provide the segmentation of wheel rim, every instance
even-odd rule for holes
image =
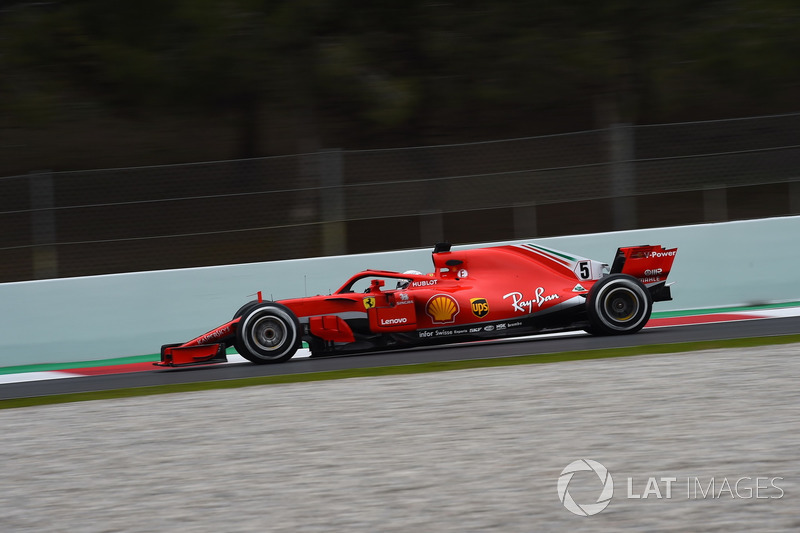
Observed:
[[[604,301],[604,309],[609,319],[614,322],[622,324],[626,323],[634,319],[637,315],[640,308],[639,300],[634,292],[626,288],[616,288],[608,293]]]
[[[283,345],[288,335],[287,327],[282,321],[274,317],[268,316],[257,318],[251,329],[251,337],[253,344],[261,350],[266,351],[272,351],[279,350]]]

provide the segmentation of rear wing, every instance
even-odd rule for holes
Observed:
[[[670,288],[666,284],[667,277],[670,273],[678,248],[666,249],[662,246],[642,245],[641,246],[625,247],[618,248],[610,273],[621,273],[630,275],[639,279],[648,289],[653,297],[653,301],[660,301],[671,300]]]

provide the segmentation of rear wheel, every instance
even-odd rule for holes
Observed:
[[[591,327],[586,330],[595,335],[611,335],[635,333],[642,329],[649,319],[652,311],[652,299],[647,289],[637,278],[624,274],[614,274],[601,279],[593,286],[589,293],[586,304]]]
[[[252,362],[258,364],[280,363],[289,360],[296,352],[301,342],[299,322],[292,312],[284,306],[273,302],[264,302],[247,308],[241,313],[241,317],[237,327],[234,345],[238,353]]]

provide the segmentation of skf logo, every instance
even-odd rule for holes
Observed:
[[[489,308],[488,301],[484,298],[474,298],[470,300],[472,312],[476,317],[481,318],[485,317],[489,312]]]
[[[426,305],[426,312],[431,318],[433,323],[453,323],[455,320],[455,316],[459,313],[460,309],[456,300],[452,296],[440,294],[432,297]]]
[[[365,308],[366,309],[370,309],[375,307],[376,302],[374,297],[368,297],[363,299],[363,304]]]

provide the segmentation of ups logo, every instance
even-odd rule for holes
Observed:
[[[470,300],[471,304],[471,309],[474,315],[480,318],[485,317],[489,312],[489,308],[488,301],[484,298],[474,298]]]

